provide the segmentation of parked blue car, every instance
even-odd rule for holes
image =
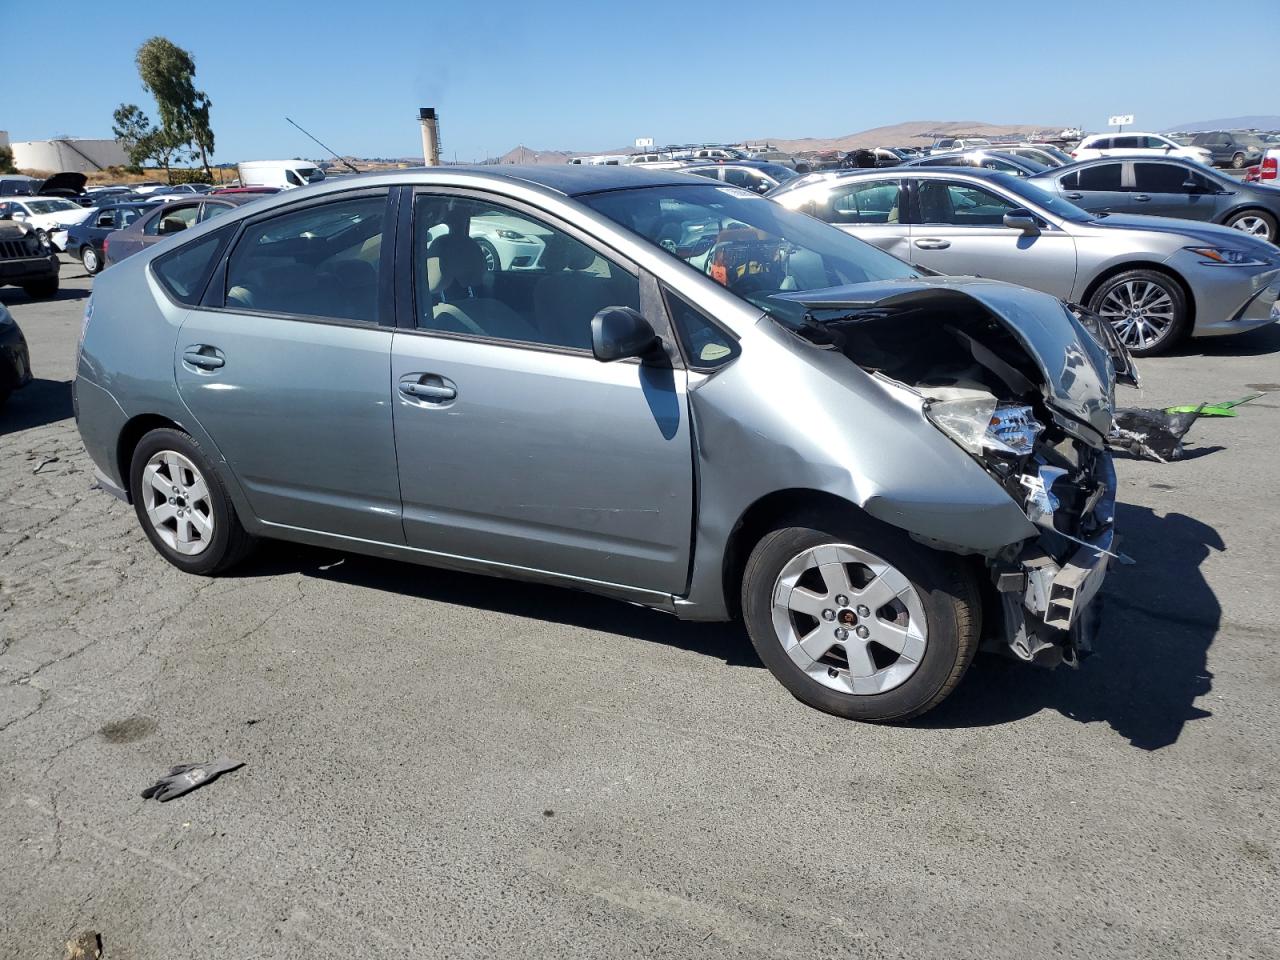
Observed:
[[[65,248],[67,253],[80,259],[87,273],[94,275],[101,271],[105,263],[104,240],[112,231],[125,228],[141,215],[154,207],[154,204],[140,203],[118,203],[102,207],[84,221],[69,228]]]

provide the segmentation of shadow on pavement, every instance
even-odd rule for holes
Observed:
[[[1280,323],[1272,323],[1240,334],[1187,339],[1170,351],[1170,356],[1256,356],[1280,351]]]
[[[0,303],[10,306],[25,304],[40,304],[79,300],[89,297],[92,291],[88,289],[72,288],[60,288],[55,296],[46,298],[32,298],[19,288],[13,287],[0,287]]]
[[[36,378],[30,382],[26,387],[14,392],[0,412],[0,437],[5,435],[71,418],[73,414],[70,382]]]
[[[1177,512],[1160,517],[1148,508],[1119,504],[1116,524],[1125,537],[1120,547],[1137,561],[1133,566],[1113,565],[1102,595],[1105,608],[1102,633],[1095,646],[1096,653],[1076,671],[1064,667],[1049,673],[996,657],[979,657],[955,694],[919,722],[933,728],[964,728],[1010,723],[1049,708],[1082,723],[1104,722],[1139,749],[1154,750],[1176,743],[1186,722],[1211,715],[1194,704],[1211,690],[1212,675],[1207,671],[1207,655],[1221,621],[1221,605],[1199,569],[1211,552],[1227,549],[1214,528]]]
[[[430,600],[574,626],[664,644],[723,660],[729,666],[763,667],[740,623],[697,623],[681,621],[668,614],[606,598],[562,588],[458,572],[269,540],[247,561],[227,577],[263,577],[294,571],[316,578]]]

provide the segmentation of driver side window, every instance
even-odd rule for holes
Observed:
[[[1015,204],[981,187],[964,183],[935,180],[920,181],[919,188],[920,220],[921,224],[965,226],[1002,226],[1005,214],[1017,208]]]

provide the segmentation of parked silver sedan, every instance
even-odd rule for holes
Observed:
[[[261,200],[139,252],[98,276],[87,311],[74,391],[77,422],[102,488],[130,502],[157,552],[185,572],[210,575],[230,569],[263,536],[445,567],[582,588],[701,621],[742,617],[761,660],[803,702],[850,719],[903,720],[929,709],[952,691],[981,643],[1033,664],[1075,663],[1097,628],[1096,594],[1112,554],[1115,475],[1103,440],[1112,426],[1113,381],[1129,362],[1104,323],[1043,294],[994,281],[933,278],[849,235],[733,186],[639,168],[561,167],[450,168],[355,177]],[[545,244],[534,268],[487,263],[473,225],[490,217]]]
[[[1215,225],[1156,217],[1089,213],[1027,180],[988,170],[916,168],[809,175],[768,194],[789,209],[809,213],[917,265],[951,275],[980,275],[1022,284],[1089,307],[1109,320],[1130,350],[1137,356],[1165,351],[1185,335],[1204,336],[1243,332],[1280,318],[1274,306],[1280,291],[1280,248],[1238,231]]]

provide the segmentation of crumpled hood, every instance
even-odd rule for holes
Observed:
[[[1084,330],[1057,297],[1000,281],[957,277],[922,277],[850,285],[800,292],[775,294],[776,298],[797,302],[812,310],[887,308],[911,305],[944,307],[949,303],[976,302],[1006,326],[1037,364],[1047,385],[1045,401],[1053,410],[1065,416],[1064,430],[1079,424],[1086,429],[1071,431],[1093,446],[1100,446],[1112,427],[1115,369],[1107,348]]]

